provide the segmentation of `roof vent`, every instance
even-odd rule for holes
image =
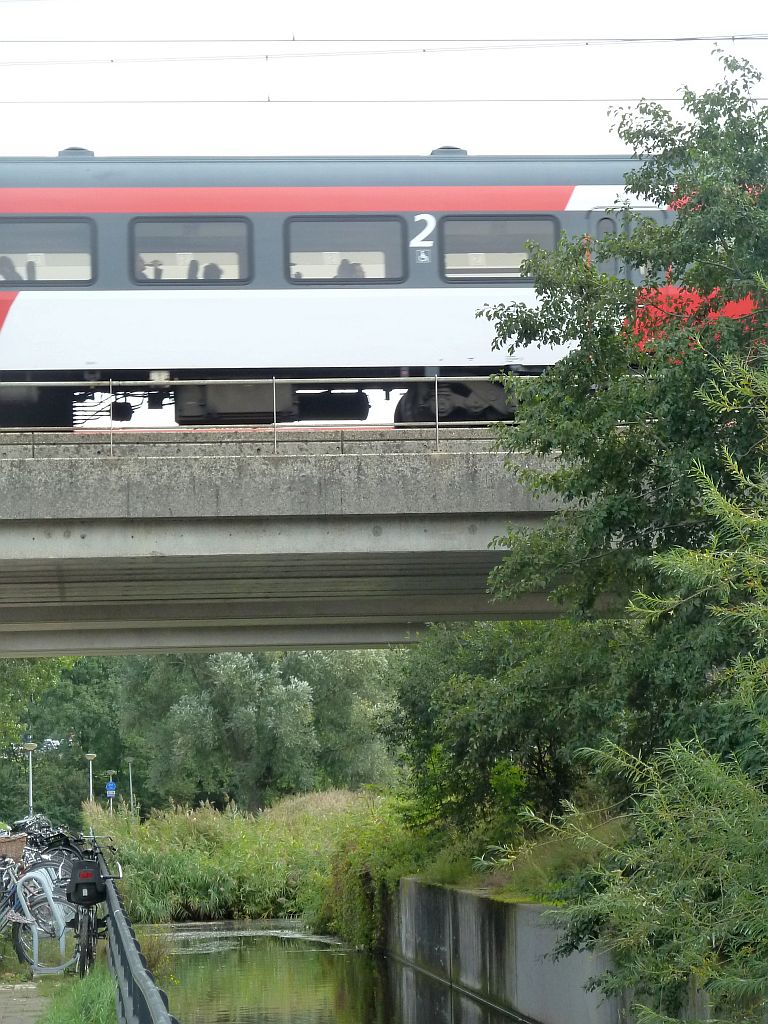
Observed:
[[[88,149],[81,147],[69,147],[59,151],[58,156],[66,158],[71,157],[94,157],[94,152]]]
[[[459,147],[451,146],[441,146],[431,152],[430,156],[468,156],[467,151]]]

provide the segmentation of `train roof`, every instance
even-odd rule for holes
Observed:
[[[543,185],[620,184],[627,172],[639,163],[629,156],[595,155],[559,155],[474,156],[458,149],[443,147],[428,155],[346,156],[201,156],[96,156],[89,151],[73,148],[51,157],[0,157],[0,186],[38,186],[91,187],[125,185],[137,186],[348,185],[406,185],[439,184],[465,186],[535,184]]]

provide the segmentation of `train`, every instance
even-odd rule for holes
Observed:
[[[0,412],[1,427],[72,427],[74,414],[109,382],[135,382],[142,387],[109,388],[115,419],[127,419],[137,401],[157,408],[172,403],[180,425],[365,419],[371,380],[401,392],[394,422],[408,424],[439,417],[446,422],[500,419],[511,412],[502,389],[485,378],[503,368],[522,374],[540,373],[563,353],[531,348],[514,360],[493,349],[492,327],[474,314],[487,303],[536,300],[531,283],[520,274],[528,240],[553,248],[562,232],[600,237],[622,229],[610,208],[624,198],[624,176],[636,163],[629,158],[606,156],[471,156],[459,148],[441,147],[424,156],[354,157],[97,157],[89,149],[69,148],[52,157],[0,158],[0,385]]]

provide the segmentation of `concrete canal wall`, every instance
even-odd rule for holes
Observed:
[[[388,943],[390,955],[453,986],[459,996],[467,993],[494,1008],[538,1024],[617,1024],[623,1018],[621,1002],[586,990],[589,979],[605,972],[607,960],[588,953],[575,953],[559,961],[551,956],[559,934],[540,905],[508,904],[471,893],[421,883],[413,879],[403,879],[391,909]]]

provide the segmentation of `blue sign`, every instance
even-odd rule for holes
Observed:
[[[115,796],[117,787],[116,783],[111,780],[106,783],[106,795],[107,799],[113,799]]]

